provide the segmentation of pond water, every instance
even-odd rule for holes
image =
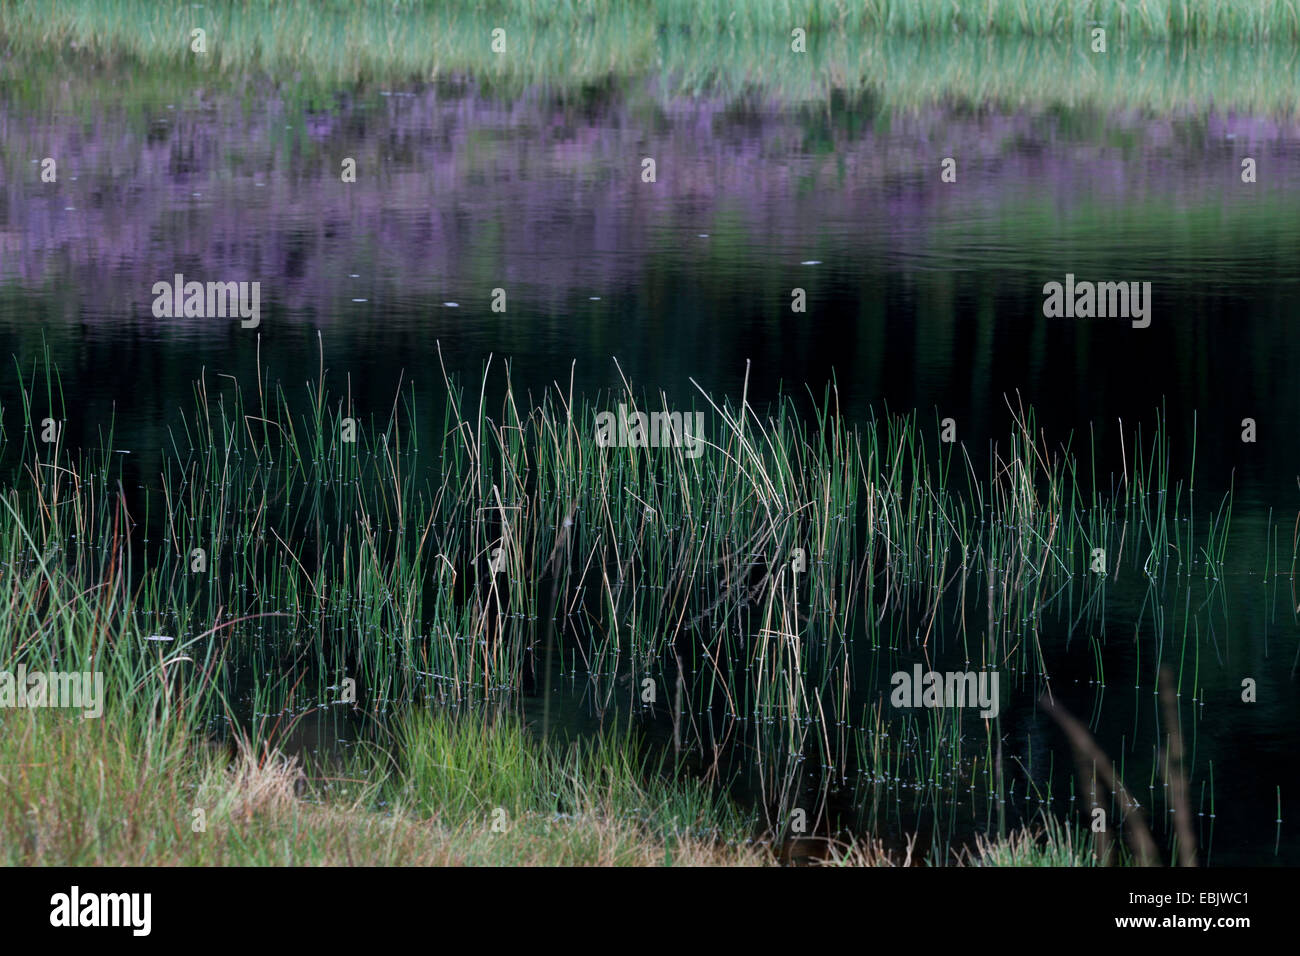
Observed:
[[[1194,634],[1200,696],[1182,695],[1193,800],[1210,864],[1300,864],[1295,747],[1299,725],[1297,601],[1289,578],[1265,577],[1266,560],[1289,569],[1300,477],[1300,335],[1300,123],[1206,109],[1170,115],[1064,107],[978,108],[948,104],[900,110],[844,95],[807,105],[746,96],[665,97],[636,82],[559,93],[541,86],[504,101],[466,83],[346,92],[321,103],[155,84],[88,112],[53,82],[38,95],[0,102],[0,355],[29,370],[47,351],[62,373],[69,445],[93,447],[110,422],[128,476],[149,487],[201,373],[232,376],[254,388],[259,366],[297,392],[324,367],[364,408],[389,409],[399,384],[434,395],[441,385],[437,345],[448,371],[476,382],[489,356],[509,362],[517,394],[560,385],[588,394],[630,383],[686,407],[701,388],[758,404],[835,382],[845,414],[863,424],[886,409],[953,421],[978,470],[1012,425],[1007,401],[1033,406],[1049,440],[1095,447],[1101,473],[1123,467],[1121,437],[1166,416],[1174,481],[1191,474],[1194,437],[1197,521],[1233,491],[1231,547],[1220,579],[1167,585],[1161,598],[1184,614],[1164,628]],[[1095,684],[1094,653],[1067,615],[1043,638],[1058,694],[1144,792],[1159,732],[1150,657],[1135,650],[1134,634],[1158,631],[1147,590],[1116,591],[1083,628],[1104,636],[1105,690]],[[260,325],[247,329],[235,318],[155,317],[153,285],[179,274],[192,281],[260,282]],[[1070,750],[1029,696],[1013,694],[1001,713],[1006,760],[1055,770],[1058,810],[1069,807]],[[1044,316],[1044,284],[1077,281],[1150,283],[1150,322]],[[958,801],[936,807],[888,803],[870,826],[893,842],[919,827],[922,846],[982,829],[997,813]],[[570,673],[525,707],[580,730],[596,723]],[[330,717],[305,736],[308,748],[357,731]],[[5,429],[18,428],[15,374],[0,389]],[[1240,701],[1244,677],[1258,681],[1258,702]],[[57,160],[57,182],[41,182],[44,158]],[[792,289],[804,289],[807,311],[791,311]],[[1242,182],[1244,159],[1255,161],[1256,182]],[[1256,422],[1257,441],[1242,441],[1245,418]],[[955,159],[955,182],[943,181],[944,159]],[[655,182],[643,181],[644,159],[654,159]]]

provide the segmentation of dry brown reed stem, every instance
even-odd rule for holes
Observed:
[[[1174,820],[1177,834],[1179,866],[1197,867],[1197,846],[1195,833],[1192,826],[1187,782],[1183,766],[1183,752],[1178,712],[1176,707],[1172,676],[1169,667],[1162,667],[1160,674],[1160,699],[1165,720],[1169,728],[1167,750],[1161,762],[1174,811]]]
[[[1140,866],[1156,866],[1160,864],[1159,853],[1139,803],[1131,797],[1116,773],[1112,762],[1100,748],[1084,725],[1048,696],[1044,694],[1038,704],[1055,720],[1065,733],[1072,747],[1081,781],[1089,791],[1093,810],[1099,806],[1098,779],[1117,797],[1126,840]],[[1102,837],[1105,856],[1099,851],[1099,859],[1109,865],[1110,842],[1108,837]]]

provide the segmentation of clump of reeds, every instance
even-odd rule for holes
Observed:
[[[667,412],[669,400],[624,386],[613,394],[581,396],[557,389],[524,403],[504,373],[489,392],[490,367],[472,392],[446,374],[436,421],[421,420],[424,398],[404,384],[382,409],[362,409],[348,387],[336,394],[322,376],[296,399],[259,369],[256,384],[200,376],[194,410],[157,450],[157,481],[133,497],[122,488],[112,449],[75,450],[36,439],[41,418],[63,416],[57,373],[47,365],[23,383],[22,427],[0,449],[14,467],[1,495],[0,664],[58,660],[72,669],[104,669],[138,714],[208,716],[239,692],[239,672],[290,674],[278,681],[254,676],[252,711],[266,713],[348,704],[374,717],[414,701],[467,709],[515,703],[522,689],[560,679],[580,684],[598,711],[670,724],[675,751],[699,759],[715,780],[729,751],[750,753],[767,828],[781,834],[808,786],[914,787],[928,794],[950,793],[960,779],[996,795],[1005,784],[995,723],[978,723],[979,746],[966,742],[972,720],[943,710],[885,719],[875,676],[945,643],[981,667],[1009,668],[1031,683],[1046,679],[1039,629],[1046,614],[1088,614],[1122,575],[1148,585],[1190,575],[1199,544],[1207,576],[1224,561],[1230,500],[1199,539],[1177,519],[1192,503],[1170,479],[1167,436],[1126,446],[1124,474],[1100,482],[1066,445],[1051,445],[1030,411],[1011,403],[1011,434],[992,448],[987,474],[913,415],[846,422],[830,387],[806,414],[790,399],[765,409],[699,392],[694,404],[708,423],[698,455],[682,447],[602,447],[595,441],[597,413],[620,405]],[[344,680],[355,682],[358,699],[342,699]]]

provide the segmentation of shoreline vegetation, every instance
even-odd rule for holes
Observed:
[[[244,739],[232,752],[199,744],[181,716],[162,721],[120,712],[94,727],[53,710],[4,715],[0,744],[0,864],[8,866],[770,866],[789,861],[770,841],[754,838],[749,817],[701,784],[647,780],[626,742],[603,740],[595,747],[563,753],[538,743],[514,722],[419,717],[404,728],[420,745],[399,769],[380,751],[311,779],[298,758]],[[971,866],[1091,866],[1069,829],[1051,823],[1014,830],[1004,838],[982,837],[950,863]],[[910,849],[890,851],[874,840],[847,840],[819,844],[813,863],[835,866],[897,866],[911,864]]]
[[[681,447],[603,447],[594,439],[602,406],[656,407],[628,383],[617,395],[581,397],[560,389],[525,401],[488,366],[474,387],[445,376],[440,417],[426,396],[399,384],[390,407],[366,413],[320,377],[294,398],[262,371],[254,384],[204,373],[195,384],[195,410],[171,434],[155,479],[131,492],[111,431],[90,451],[62,446],[62,380],[48,362],[24,372],[22,409],[7,409],[1,454],[11,476],[0,496],[0,667],[105,673],[104,718],[84,723],[45,709],[0,711],[0,819],[11,862],[334,861],[387,848],[375,862],[763,862],[802,837],[826,827],[826,794],[846,788],[860,794],[861,833],[874,833],[896,795],[999,808],[1011,783],[1003,775],[1000,722],[947,708],[889,712],[885,676],[940,636],[977,668],[996,667],[1030,701],[1046,686],[1039,624],[1065,602],[1084,615],[1125,579],[1151,589],[1221,573],[1231,507],[1225,499],[1205,529],[1189,521],[1191,490],[1170,479],[1167,437],[1133,438],[1124,474],[1099,484],[1066,446],[1051,449],[1027,410],[1010,408],[1015,427],[982,476],[960,445],[944,444],[914,414],[850,426],[839,417],[833,386],[802,416],[791,399],[764,412],[701,395],[704,454],[690,458]],[[938,853],[938,860],[1091,861],[1091,851],[1061,822],[1074,790],[1068,774],[1039,788],[1034,833],[1006,825]],[[338,766],[312,768],[347,794],[303,799],[294,762],[278,752],[287,722],[349,704],[382,734]],[[555,680],[582,682],[605,727],[657,727],[672,739],[655,766],[627,733],[564,746],[543,715],[536,740],[520,732],[518,701]],[[209,807],[245,820],[213,844],[191,828],[192,811]],[[1153,648],[1152,665],[1176,662],[1179,691],[1201,692],[1185,645]],[[728,753],[745,752],[747,811],[730,802]],[[831,862],[885,862],[884,847],[832,843]],[[518,821],[530,840],[490,843],[497,812]],[[213,722],[225,722],[234,771],[209,756]],[[282,845],[284,833],[315,832],[308,844]]]
[[[379,3],[247,2],[199,8],[113,0],[70,0],[55,5],[17,1],[0,4],[0,43],[17,97],[47,75],[115,80],[125,95],[152,74],[211,90],[260,84],[278,95],[328,100],[343,89],[471,81],[495,95],[514,98],[539,85],[588,95],[616,84],[651,87],[660,98],[719,94],[788,103],[842,97],[877,108],[916,109],[939,103],[1018,108],[1029,106],[1202,112],[1211,109],[1294,117],[1300,106],[1300,0],[1153,0],[1140,4],[1070,0],[920,0],[796,5],[770,0],[738,4],[669,2],[604,5],[511,0],[470,11],[452,2]],[[1093,53],[1091,29],[1107,29],[1106,53]],[[805,29],[807,54],[793,52],[793,29]],[[204,30],[202,55],[190,49],[195,28]],[[504,30],[505,52],[493,52],[493,30]]]

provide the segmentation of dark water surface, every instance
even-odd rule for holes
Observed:
[[[1200,700],[1183,691],[1192,785],[1205,855],[1214,864],[1300,863],[1300,777],[1293,755],[1300,725],[1295,598],[1289,579],[1263,581],[1267,550],[1289,567],[1300,472],[1300,335],[1300,124],[1206,112],[1170,118],[1038,108],[1014,113],[939,107],[897,114],[836,97],[811,107],[733,98],[662,101],[632,90],[491,100],[467,85],[344,95],[313,108],[179,91],[88,114],[52,87],[39,106],[5,100],[0,113],[0,354],[29,370],[47,349],[63,375],[69,444],[92,446],[109,422],[141,485],[155,480],[168,429],[192,408],[192,382],[202,373],[231,375],[255,389],[258,364],[295,393],[316,377],[320,355],[336,389],[346,379],[359,406],[385,413],[401,382],[432,398],[442,387],[435,342],[450,372],[476,382],[489,355],[510,361],[516,392],[572,382],[578,393],[632,384],[689,405],[696,382],[714,394],[738,397],[747,380],[751,403],[836,382],[841,404],[860,423],[886,409],[952,419],[976,461],[1010,429],[1007,396],[1032,406],[1052,442],[1094,443],[1103,469],[1121,467],[1120,436],[1166,415],[1176,481],[1188,477],[1195,433],[1197,513],[1207,515],[1233,490],[1232,542],[1223,579],[1188,590],[1186,619],[1198,646]],[[1093,652],[1068,621],[1050,636],[1057,691],[1076,715],[1098,714],[1097,739],[1143,792],[1159,733],[1149,656],[1136,653],[1132,635],[1156,631],[1144,591],[1116,592],[1091,628],[1105,638],[1106,688],[1095,685]],[[177,273],[198,281],[260,281],[262,317],[255,331],[232,319],[154,318],[152,285]],[[1152,282],[1152,323],[1043,317],[1043,284],[1070,273],[1082,280]],[[1070,753],[1030,699],[1013,698],[1002,714],[1006,747],[1039,774],[1054,766],[1057,795],[1068,793]],[[989,821],[989,811],[897,807],[877,818],[878,832],[960,833]],[[592,718],[558,680],[552,718],[578,726]],[[4,375],[4,428],[20,427],[16,375]],[[1240,703],[1242,677],[1259,681],[1258,703]],[[41,158],[58,159],[58,183],[40,182]],[[791,289],[807,290],[807,313],[791,312]],[[940,181],[943,158],[957,159],[957,182]],[[657,182],[641,182],[642,158],[655,158]],[[1242,443],[1242,419],[1257,421],[1258,441]],[[1245,157],[1256,160],[1258,182],[1240,181]],[[340,181],[341,162],[356,159],[357,182]],[[495,288],[506,290],[507,312],[490,311]],[[1162,625],[1181,637],[1184,619]]]

